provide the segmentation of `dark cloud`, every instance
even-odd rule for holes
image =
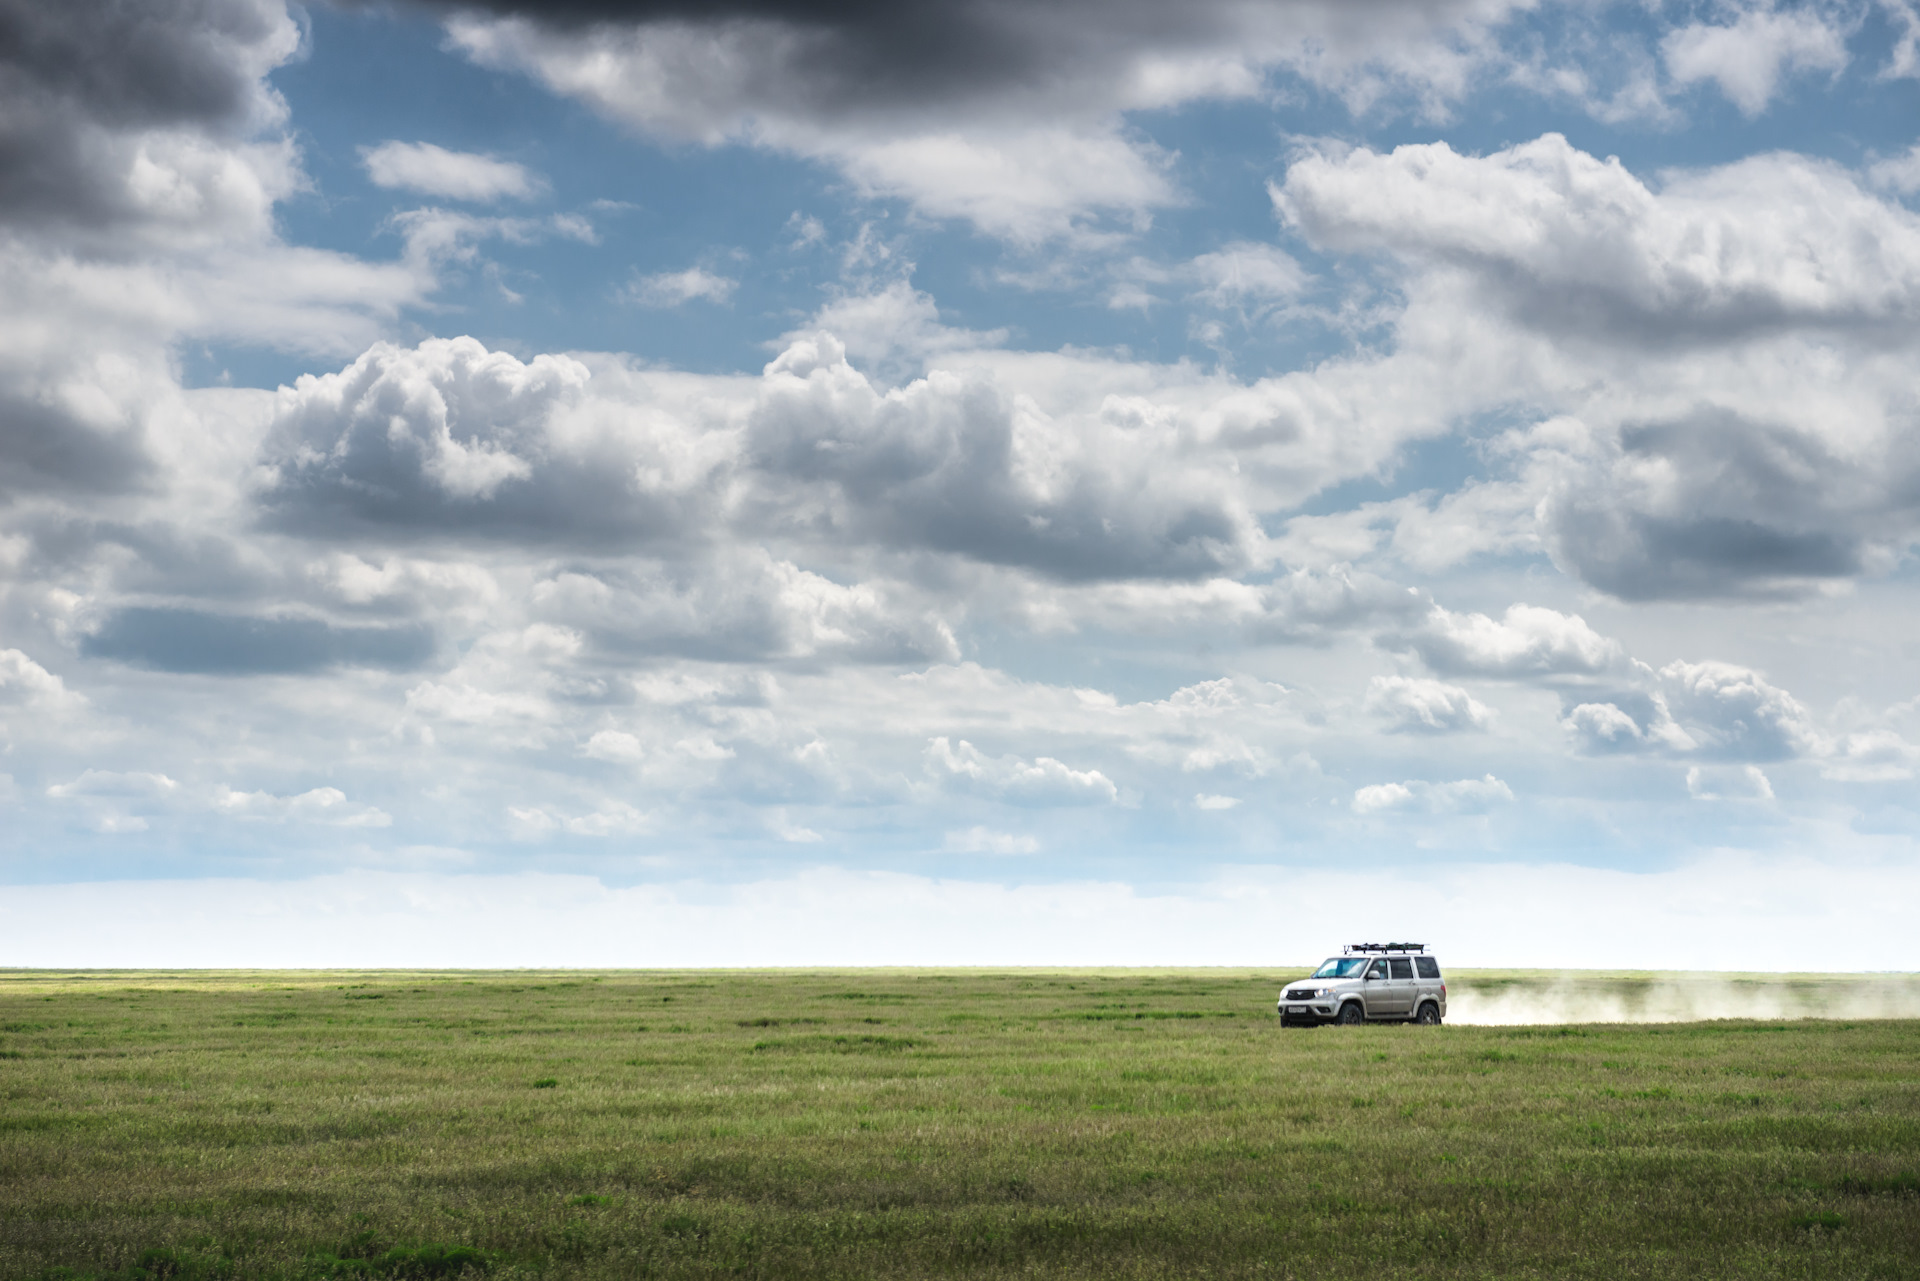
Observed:
[[[1881,527],[1911,523],[1890,509],[1900,501],[1889,485],[1912,466],[1866,468],[1840,457],[1816,431],[1750,420],[1720,410],[1704,410],[1683,420],[1630,426],[1619,433],[1617,455],[1582,466],[1549,499],[1543,511],[1549,544],[1561,564],[1589,583],[1623,599],[1760,596],[1803,590],[1809,583],[1861,573]],[[1657,490],[1638,479],[1650,475],[1664,478]]]
[[[136,607],[118,610],[82,642],[82,653],[89,657],[113,659],[164,671],[220,675],[297,674],[344,666],[409,669],[423,665],[435,652],[432,630],[424,626],[337,626],[313,618],[232,616],[179,608]]]
[[[1242,6],[1216,3],[1169,5],[1140,0],[1104,3],[1082,0],[1026,5],[963,0],[932,0],[928,3],[737,0],[726,3],[594,3],[575,0],[556,4],[492,2],[434,4],[433,9],[529,19],[550,28],[685,26],[710,29],[751,48],[742,27],[758,23],[786,30],[759,52],[792,74],[761,83],[768,99],[786,99],[790,108],[824,115],[885,105],[950,103],[1085,78],[1114,69],[1147,48],[1170,52],[1213,44],[1245,24]]]
[[[688,101],[656,124],[741,108],[828,123],[890,110],[917,117],[955,108],[1010,119],[1041,101],[1071,111],[1124,109],[1136,95],[1156,99],[1166,91],[1138,73],[1148,61],[1185,61],[1256,68],[1287,60],[1356,61],[1448,40],[1459,29],[1496,24],[1516,5],[1508,0],[1198,0],[1176,5],[1150,0],[1061,0],[1026,5],[998,0],[933,0],[917,3],[732,0],[722,3],[595,3],[579,0],[550,4],[521,0],[452,1],[421,6],[452,17],[523,20],[546,32],[594,40],[692,33],[700,46],[692,60],[668,58],[647,73],[672,79],[673,96]]]
[[[139,3],[42,3],[37,0],[0,0],[0,218],[17,223],[56,223],[98,228],[132,212],[119,136],[169,128],[236,137],[256,124],[268,99],[258,77],[283,54],[289,29],[284,6],[271,0],[143,0]]]
[[[0,500],[49,491],[67,493],[116,494],[137,490],[153,480],[154,467],[138,429],[128,425],[105,429],[76,422],[69,414],[26,395],[0,389]]]

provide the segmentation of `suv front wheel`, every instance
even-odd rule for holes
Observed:
[[[1350,1001],[1342,1006],[1335,1020],[1338,1025],[1349,1026],[1362,1024],[1365,1019],[1364,1011],[1359,1001]]]

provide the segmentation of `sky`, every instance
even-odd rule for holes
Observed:
[[[0,965],[1280,964],[1311,960],[1360,937],[1419,938],[1462,965],[1910,970],[1910,908],[1920,895],[1920,363],[1920,2],[1731,0],[1046,0],[288,4],[280,0],[0,3]]]

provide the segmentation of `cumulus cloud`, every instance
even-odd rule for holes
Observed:
[[[954,743],[946,735],[932,738],[927,749],[928,770],[948,785],[974,791],[1012,804],[1046,806],[1114,803],[1119,795],[1114,783],[1100,770],[1077,770],[1050,756],[1027,760],[1013,755],[989,758],[964,739]]]
[[[1007,341],[1007,329],[979,331],[944,324],[934,298],[901,279],[881,288],[834,299],[817,311],[806,328],[786,335],[782,342],[808,341],[821,330],[832,334],[843,346],[850,359],[894,382],[924,373],[931,362],[946,354],[996,347]]]
[[[1443,142],[1405,145],[1385,155],[1365,149],[1309,156],[1293,164],[1271,191],[1278,211],[1316,243],[1335,249],[1385,252],[1418,265],[1443,265],[1468,273],[1480,297],[1520,323],[1566,335],[1648,347],[1717,344],[1797,327],[1900,326],[1920,312],[1920,218],[1867,192],[1843,169],[1811,158],[1776,152],[1713,169],[1673,174],[1655,191],[1617,160],[1581,153],[1559,134],[1550,134],[1486,156],[1461,155]]]
[[[46,793],[55,799],[114,798],[162,799],[178,794],[181,784],[162,773],[139,771],[130,772],[89,769],[70,782],[50,786]]]
[[[107,835],[132,834],[150,830],[150,820],[187,799],[180,782],[159,772],[88,769],[68,782],[48,786],[46,794],[51,800],[76,805],[93,829]]]
[[[1885,782],[1912,779],[1920,765],[1920,746],[1909,743],[1899,734],[1890,730],[1875,730],[1843,735],[1821,762],[1822,777],[1849,782]]]
[[[1702,754],[1751,761],[1781,760],[1820,752],[1827,747],[1805,707],[1794,697],[1750,669],[1723,662],[1675,662],[1660,670],[1661,687],[1675,719],[1684,726]]]
[[[650,821],[647,814],[623,802],[611,802],[606,807],[585,813],[569,814],[535,806],[508,806],[507,813],[518,834],[527,838],[537,838],[556,832],[593,838],[639,834],[649,829]]]
[[[1660,46],[1668,73],[1682,85],[1711,79],[1746,116],[1756,117],[1766,110],[1784,77],[1796,72],[1822,71],[1837,73],[1847,66],[1846,33],[1841,16],[1808,6],[1781,11],[1766,0],[1757,0],[1728,25],[1692,24],[1665,34]]]
[[[1647,754],[1701,761],[1757,765],[1785,761],[1815,761],[1823,777],[1850,782],[1890,781],[1912,777],[1920,750],[1889,728],[1834,734],[1822,729],[1809,709],[1795,696],[1752,669],[1730,663],[1677,661],[1655,671],[1636,664],[1639,686],[1573,705],[1561,721],[1579,751],[1589,755]],[[1705,765],[1699,778],[1723,780],[1706,786],[1715,796],[1745,794],[1724,779],[1741,779],[1747,775]]]
[[[1393,676],[1372,678],[1364,705],[1365,710],[1383,719],[1393,732],[1446,733],[1486,729],[1491,723],[1494,713],[1462,688],[1434,680]]]
[[[48,671],[21,650],[10,648],[0,651],[0,707],[39,707],[56,706],[76,700],[76,696],[69,693],[60,677]]]
[[[241,792],[222,785],[211,800],[214,810],[221,814],[244,820],[275,822],[299,822],[341,827],[385,827],[391,824],[391,816],[375,807],[352,804],[344,792],[332,787],[321,787],[291,796],[281,796],[263,791]]]
[[[259,480],[260,500],[273,522],[287,529],[359,527],[567,541],[578,545],[689,541],[722,529],[934,551],[1081,580],[1133,576],[1189,577],[1255,562],[1263,539],[1230,458],[1192,448],[1181,422],[1110,404],[1055,417],[987,371],[933,373],[905,387],[883,390],[850,365],[837,337],[820,332],[795,341],[757,378],[681,379],[546,354],[525,362],[468,338],[427,340],[411,350],[378,343],[340,373],[305,377],[279,393]]]
[[[1365,815],[1401,812],[1434,815],[1477,814],[1514,801],[1514,796],[1508,785],[1490,773],[1481,778],[1437,783],[1419,780],[1368,785],[1354,791],[1351,807],[1355,814]]]
[[[556,485],[595,483],[577,467],[557,480],[544,470],[536,487],[534,460],[546,454],[547,424],[556,410],[581,400],[590,375],[585,367],[564,357],[542,356],[527,364],[462,338],[427,341],[410,351],[379,343],[339,374],[302,375],[294,387],[280,390],[269,448],[275,456],[265,479],[265,503],[291,522],[326,514],[392,523],[472,523],[474,511],[497,497],[487,514],[488,524],[527,519],[528,504],[536,504],[540,517],[557,518],[574,505],[571,494],[551,492]],[[601,481],[603,510],[622,501],[624,486]]]
[[[1536,427],[1511,433],[1499,447],[1520,474],[1507,490],[1492,490],[1512,524],[1531,515],[1535,528],[1504,530],[1487,548],[1523,546],[1535,537],[1563,569],[1623,599],[1793,595],[1853,575],[1883,572],[1913,543],[1920,521],[1912,496],[1920,464],[1909,427],[1916,409],[1902,380],[1920,307],[1920,219],[1828,162],[1775,152],[1714,169],[1667,173],[1657,188],[1550,135],[1485,157],[1462,156],[1443,144],[1308,155],[1272,188],[1279,212],[1323,249],[1384,254],[1401,274],[1411,301],[1398,326],[1406,351],[1463,349],[1452,335],[1473,332],[1473,349],[1499,367],[1504,391],[1540,408]]]
[[[1622,645],[1597,633],[1580,617],[1541,607],[1518,604],[1509,607],[1499,621],[1482,614],[1457,614],[1435,605],[1419,627],[1389,641],[1410,648],[1435,670],[1445,674],[1516,678],[1578,678],[1599,676],[1627,661]]]
[[[991,563],[1025,565],[1068,579],[1138,575],[1190,577],[1252,560],[1262,537],[1225,460],[1191,454],[1176,423],[1141,422],[1122,405],[1092,417],[1056,418],[1029,397],[1009,394],[988,374],[938,371],[903,388],[882,392],[846,362],[844,346],[825,333],[797,341],[767,367],[763,394],[748,420],[746,447],[783,524],[842,528],[848,535],[955,553]]]
[[[543,192],[545,182],[522,165],[483,154],[451,151],[430,143],[390,140],[377,146],[361,148],[362,161],[372,183],[383,188],[407,190],[431,196],[485,204],[504,198],[529,199]]]
[[[1686,771],[1685,780],[1689,795],[1696,800],[1770,801],[1774,799],[1774,792],[1767,776],[1757,765],[1732,767],[1692,766]]]
[[[1658,693],[1616,696],[1614,701],[1581,702],[1571,708],[1561,722],[1579,750],[1588,755],[1627,754],[1652,749],[1690,750],[1697,744],[1673,719],[1663,696]],[[1622,704],[1633,707],[1631,713]]]

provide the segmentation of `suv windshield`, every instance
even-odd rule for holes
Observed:
[[[1316,978],[1347,978],[1358,977],[1365,969],[1368,963],[1368,957],[1337,957],[1328,959],[1311,977]]]

